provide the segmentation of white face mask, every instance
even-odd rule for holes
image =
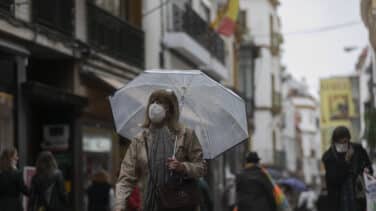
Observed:
[[[154,103],[150,105],[148,113],[149,115],[149,117],[152,123],[159,123],[163,121],[166,115],[166,112],[163,106],[159,104]]]
[[[348,144],[340,144],[336,143],[335,146],[337,152],[342,153],[347,152],[348,148]]]

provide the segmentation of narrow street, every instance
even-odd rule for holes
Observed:
[[[376,207],[376,179],[374,175],[376,156],[376,59],[376,1],[369,0],[281,0],[67,0],[0,0],[0,211],[149,211],[172,210],[231,211],[374,211]]]

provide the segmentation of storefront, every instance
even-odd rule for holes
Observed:
[[[17,113],[17,76],[17,57],[12,49],[8,49],[1,46],[1,39],[0,41],[0,104],[0,151],[6,148],[18,146],[17,139],[18,138],[16,133],[17,127],[17,119],[16,121]]]
[[[104,128],[99,127],[94,125],[90,126],[86,124],[83,128],[83,161],[84,183],[84,187],[87,187],[89,185],[92,175],[96,172],[100,170],[104,170],[110,174],[115,169],[112,162],[112,153],[114,134],[112,129]]]

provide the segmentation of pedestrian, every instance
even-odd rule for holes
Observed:
[[[277,206],[274,194],[274,187],[272,183],[264,171],[259,165],[260,158],[256,152],[250,152],[247,156],[245,166],[242,172],[236,176],[236,181],[237,201],[237,205],[238,211],[277,211]]]
[[[111,186],[108,173],[104,170],[100,170],[94,174],[93,177],[91,185],[88,188],[86,192],[87,192],[88,198],[88,211],[110,211],[112,207],[112,203],[114,195],[112,186]]]
[[[64,179],[62,174],[58,167],[57,163],[52,153],[48,151],[42,151],[38,156],[36,163],[36,173],[32,179],[31,184],[31,194],[29,202],[29,211],[65,211],[67,208],[67,196],[64,185]]]
[[[321,190],[317,201],[316,204],[317,210],[320,211],[330,211],[329,203],[328,194],[326,187],[324,185]]]
[[[141,127],[143,128],[142,132],[134,138],[130,145],[121,165],[121,170],[116,187],[116,211],[125,210],[125,202],[130,195],[136,184],[140,182],[141,195],[142,201],[142,210],[152,211],[171,210],[187,211],[199,209],[199,205],[197,181],[198,178],[204,176],[205,170],[205,165],[203,159],[203,151],[196,135],[193,130],[185,127],[179,123],[179,119],[180,113],[178,100],[175,94],[172,90],[158,90],[153,92],[149,98],[146,109],[145,120]],[[184,194],[173,193],[178,187]],[[173,200],[175,197],[183,197],[182,200]]]
[[[26,186],[23,179],[22,172],[17,169],[18,155],[17,151],[14,147],[9,149],[4,149],[0,156],[0,207],[2,211],[19,211],[23,210],[22,203],[22,194],[27,195],[29,194],[28,188]]]
[[[322,160],[326,171],[325,175],[327,187],[330,206],[330,210],[335,211],[364,211],[360,209],[367,202],[357,200],[356,195],[356,188],[358,177],[361,177],[364,171],[373,174],[373,171],[370,160],[366,152],[360,144],[350,142],[351,138],[351,135],[347,127],[339,126],[332,132],[332,142],[331,146],[324,154]]]

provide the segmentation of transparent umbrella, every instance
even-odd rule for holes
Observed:
[[[180,122],[188,127],[194,129],[203,148],[204,158],[209,159],[213,159],[225,151],[240,143],[248,138],[248,130],[246,116],[245,105],[244,100],[227,88],[223,86],[206,75],[202,72],[197,70],[188,71],[170,70],[148,70],[141,74],[122,88],[116,91],[110,98],[110,102],[117,132],[130,140],[142,130],[140,126],[144,119],[146,106],[148,99],[152,92],[158,89],[170,89],[174,91],[178,97],[180,109]]]

